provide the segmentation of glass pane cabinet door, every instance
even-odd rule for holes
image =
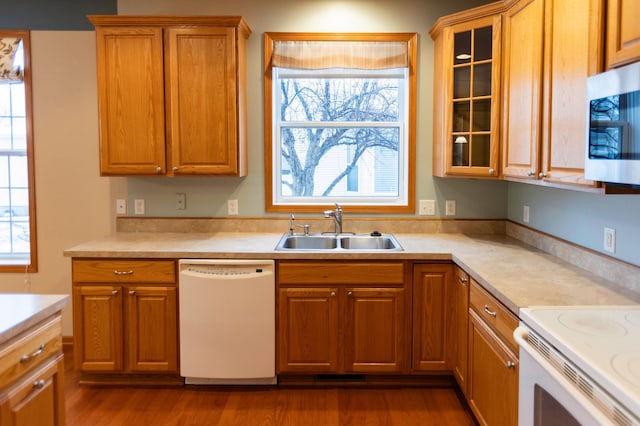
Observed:
[[[452,56],[449,60],[452,65],[452,90],[449,147],[450,151],[447,156],[450,161],[446,171],[451,175],[497,176],[497,132],[498,106],[495,85],[498,77],[494,54],[500,46],[494,46],[494,40],[500,40],[494,37],[495,27],[500,21],[490,18],[470,24],[463,24],[453,27],[452,48]]]

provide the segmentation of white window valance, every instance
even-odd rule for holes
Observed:
[[[24,75],[23,77],[22,55],[18,53],[21,52],[21,38],[7,37],[0,37],[0,82],[5,81],[23,81]]]
[[[296,69],[318,69],[339,68],[372,70],[409,67],[409,42],[399,41],[307,41],[275,40],[271,61],[273,67]]]

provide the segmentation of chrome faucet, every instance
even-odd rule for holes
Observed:
[[[337,235],[342,233],[342,207],[337,203],[334,205],[336,206],[335,210],[328,210],[324,211],[324,218],[333,218],[335,226],[335,234]]]

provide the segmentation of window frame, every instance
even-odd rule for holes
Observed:
[[[390,204],[385,205],[377,204],[367,204],[360,201],[355,204],[342,205],[344,210],[357,213],[413,213],[415,209],[415,185],[416,119],[416,95],[417,33],[316,33],[264,32],[264,135],[265,211],[270,212],[313,212],[332,207],[331,203],[306,204],[290,204],[282,205],[274,204],[273,193],[274,172],[273,121],[274,96],[273,91],[273,74],[271,60],[275,41],[400,41],[408,43],[409,57],[407,105],[407,123],[406,136],[407,146],[405,147],[407,180],[406,185],[407,196],[406,205]]]
[[[30,30],[0,30],[0,37],[17,37],[22,39],[23,47],[24,62],[23,78],[25,98],[26,150],[28,173],[29,226],[30,245],[29,260],[25,263],[0,263],[0,273],[34,272],[38,272],[37,250],[36,202],[35,189],[35,170],[33,134],[32,78],[31,67],[31,55]]]

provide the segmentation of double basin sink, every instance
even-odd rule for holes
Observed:
[[[278,243],[275,249],[277,251],[293,251],[297,250],[310,251],[334,251],[357,250],[392,251],[403,251],[402,247],[392,234],[381,234],[377,232],[369,234],[318,234],[298,235],[284,234]]]

